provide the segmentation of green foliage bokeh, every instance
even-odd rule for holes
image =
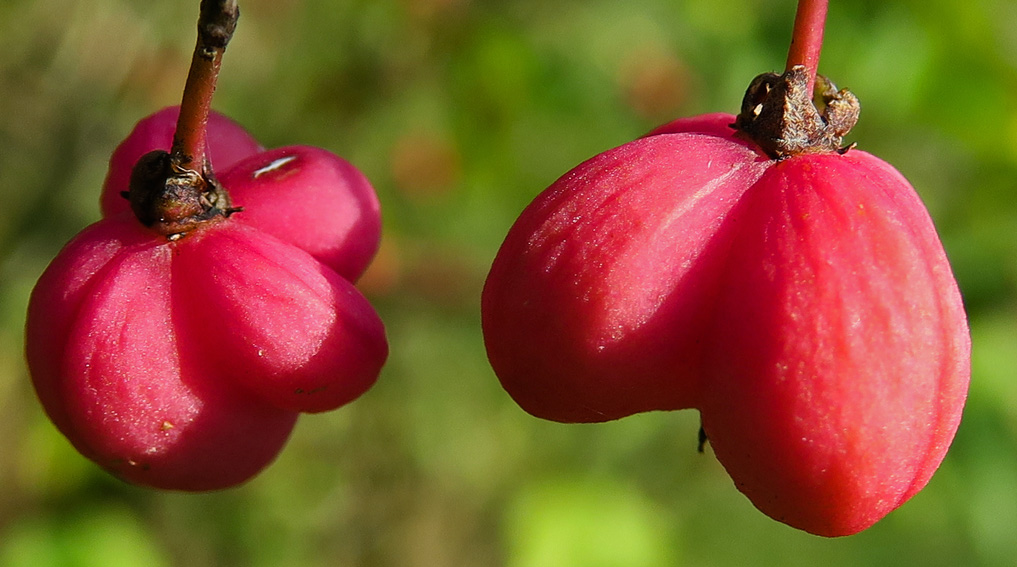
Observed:
[[[215,104],[270,147],[299,143],[323,146],[351,160],[374,182],[382,203],[386,231],[381,253],[361,285],[386,321],[392,355],[376,387],[355,403],[331,414],[304,417],[278,462],[244,487],[200,495],[153,492],[119,483],[76,454],[47,420],[34,396],[21,354],[25,304],[35,280],[66,240],[98,217],[98,195],[110,152],[140,117],[178,101],[194,40],[197,0],[10,0],[0,4],[0,489],[0,566],[460,566],[559,567],[776,565],[1011,566],[1017,553],[1017,151],[1017,4],[1001,0],[832,1],[820,71],[862,99],[861,121],[848,139],[897,166],[925,198],[953,263],[969,310],[974,346],[972,389],[955,447],[925,491],[869,531],[832,541],[794,531],[754,511],[710,454],[695,453],[698,416],[693,412],[655,413],[599,425],[565,426],[526,416],[502,391],[486,362],[479,322],[479,295],[489,264],[514,217],[538,192],[579,162],[678,116],[737,109],[744,89],[757,73],[782,69],[795,9],[791,0],[241,0],[242,20],[225,60]]]

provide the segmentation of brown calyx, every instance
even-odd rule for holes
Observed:
[[[773,159],[782,159],[804,153],[845,152],[854,146],[842,147],[843,138],[857,122],[860,109],[859,100],[847,89],[837,90],[833,83],[821,75],[816,76],[814,97],[810,97],[807,72],[805,66],[797,65],[781,75],[770,73],[761,74],[752,81],[743,99],[741,112],[732,126],[751,139]]]
[[[142,156],[133,168],[130,180],[130,190],[122,195],[129,199],[132,210],[140,223],[175,241],[204,223],[228,217],[242,209],[232,207],[228,193],[211,173],[211,167],[205,167],[206,172],[198,172],[181,166],[180,161],[167,151],[156,150]]]

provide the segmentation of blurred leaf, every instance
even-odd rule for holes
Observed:
[[[573,479],[532,485],[524,489],[509,512],[508,531],[510,554],[507,564],[511,567],[647,567],[665,565],[678,565],[671,541],[671,529],[651,503],[632,490],[615,482],[592,482]]]

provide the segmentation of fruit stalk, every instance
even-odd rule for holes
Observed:
[[[828,0],[799,0],[785,71],[790,71],[797,65],[805,66],[808,77],[808,87],[807,92],[810,99],[813,95],[814,87],[822,44],[828,4]]]
[[[198,22],[198,37],[185,87],[171,153],[176,166],[189,170],[203,172],[205,165],[206,127],[223,55],[236,27],[239,16],[238,0],[202,0]]]
[[[207,155],[207,124],[223,54],[236,28],[239,12],[236,0],[202,0],[198,22],[198,37],[184,91],[179,115],[170,152],[155,150],[141,157],[132,169],[129,192],[125,193],[137,218],[142,224],[171,239],[178,239],[203,223],[232,215],[242,209],[232,207],[228,192],[216,179]]]
[[[856,97],[846,89],[838,90],[832,82],[816,73],[822,44],[828,0],[799,0],[786,69],[783,74],[765,73],[758,76],[752,81],[743,99],[742,108],[734,124],[735,128],[754,141],[770,157],[778,160],[807,153],[845,152],[849,149],[842,146],[843,138],[857,122],[860,106]]]

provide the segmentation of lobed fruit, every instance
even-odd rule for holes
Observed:
[[[912,187],[890,165],[860,150],[812,153],[776,160],[730,127],[735,116],[716,114],[675,121],[644,137],[594,157],[560,178],[520,215],[494,260],[482,297],[483,332],[490,361],[504,388],[525,410],[538,417],[565,422],[601,422],[645,411],[698,408],[711,446],[737,486],[764,514],[820,536],[848,535],[867,528],[919,491],[940,464],[959,424],[969,378],[970,342],[961,298],[933,224]]]
[[[169,144],[178,109],[169,108],[142,120],[114,154],[102,197],[105,218],[76,236],[50,264],[31,295],[26,328],[26,353],[36,392],[54,423],[81,453],[128,482],[160,488],[197,491],[229,487],[248,480],[273,460],[284,445],[300,413],[328,411],[354,400],[373,385],[388,354],[382,321],[350,281],[361,274],[379,245],[380,227],[378,201],[366,179],[348,163],[325,150],[298,146],[264,152],[246,132],[220,114],[209,117],[209,149],[219,166],[234,165],[222,175],[244,212],[204,220],[189,232],[168,237],[140,224],[121,195],[132,159]]]

